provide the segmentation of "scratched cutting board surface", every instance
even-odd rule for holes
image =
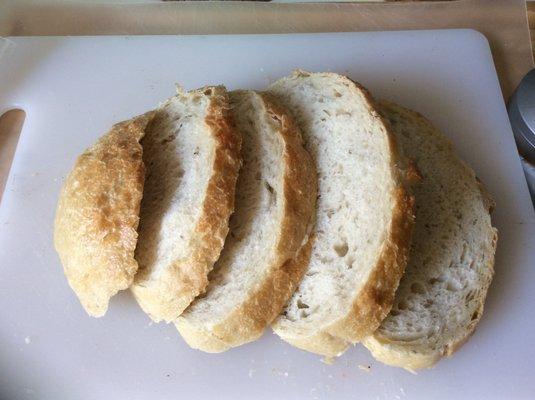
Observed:
[[[20,106],[28,113],[0,209],[0,399],[253,399],[454,399],[535,398],[534,294],[535,282],[535,230],[534,215],[511,132],[488,44],[483,36],[472,30],[288,35],[12,38],[4,40],[0,60],[0,111]],[[58,192],[76,157],[115,122],[143,113],[174,93],[175,82],[189,89],[208,84],[224,84],[229,88],[261,88],[297,67],[315,71],[331,70],[345,74],[367,86],[375,96],[397,101],[428,116],[455,144],[460,154],[471,164],[497,200],[493,220],[500,232],[495,276],[480,325],[470,341],[454,357],[416,375],[375,362],[366,349],[358,345],[348,351],[332,365],[323,364],[320,357],[293,348],[268,331],[261,340],[221,354],[206,354],[188,348],[172,325],[151,324],[126,290],[113,299],[106,317],[96,319],[88,317],[69,288],[52,245],[52,224]]]

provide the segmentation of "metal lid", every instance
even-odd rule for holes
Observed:
[[[520,154],[529,161],[535,162],[535,69],[529,72],[523,79],[510,100],[508,106],[508,113]]]

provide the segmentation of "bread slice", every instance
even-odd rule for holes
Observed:
[[[415,190],[417,208],[415,229],[412,248],[406,271],[396,295],[394,308],[375,333],[364,341],[365,345],[379,361],[411,370],[433,366],[443,355],[450,355],[471,335],[482,315],[485,297],[493,275],[494,256],[497,239],[497,230],[491,226],[490,212],[493,202],[471,169],[457,157],[450,141],[419,114],[388,102],[381,102],[381,112],[392,124],[407,155],[415,160],[424,180]]]
[[[387,125],[377,112],[373,99],[365,89],[345,77],[332,73],[311,73],[297,70],[293,75],[275,82],[268,90],[291,110],[302,131],[305,145],[315,161],[319,179],[315,236],[305,276],[282,314],[273,325],[274,332],[284,340],[300,348],[328,356],[336,356],[342,353],[350,343],[356,342],[372,333],[389,312],[398,283],[405,267],[413,222],[413,201],[408,192],[405,172],[400,168],[406,164]]]
[[[131,289],[142,309],[156,322],[163,320],[170,322],[177,318],[196,296],[204,291],[208,282],[207,275],[218,258],[228,231],[228,220],[233,210],[235,185],[240,164],[239,154],[241,139],[234,126],[229,108],[228,95],[224,87],[217,86],[186,92],[179,89],[178,94],[160,106],[142,141],[144,151],[143,158],[147,168],[147,176],[142,204],[138,244],[135,255],[140,267]]]
[[[70,285],[77,295],[82,305],[90,316],[100,317],[107,311],[109,299],[120,290],[125,289],[129,287],[138,268],[138,264],[134,258],[144,177],[144,169],[140,141],[144,134],[146,126],[152,116],[151,113],[114,125],[111,130],[78,158],[72,171],[67,178],[60,195],[55,218],[54,243],[63,265],[65,274]]]
[[[285,263],[296,255],[311,224],[316,196],[316,178],[315,169],[309,154],[304,150],[300,133],[289,116],[265,94],[259,94],[252,91],[237,91],[231,93],[231,102],[238,130],[242,133],[242,148],[243,166],[238,179],[236,194],[236,210],[231,219],[230,230],[223,251],[210,276],[210,282],[206,292],[192,303],[188,309],[176,320],[176,325],[183,337],[190,346],[209,352],[219,352],[254,340],[261,336],[265,328],[280,312],[302,276],[303,268],[288,269]]]

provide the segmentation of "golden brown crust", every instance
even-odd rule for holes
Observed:
[[[190,346],[209,352],[220,352],[254,340],[261,336],[264,330],[280,312],[297,286],[306,268],[311,249],[312,239],[308,240],[297,258],[292,260],[301,246],[313,219],[317,189],[316,171],[311,158],[304,148],[300,132],[291,119],[277,103],[269,95],[261,94],[267,113],[279,126],[278,133],[282,138],[284,156],[284,215],[277,245],[277,257],[270,272],[243,304],[238,307],[210,330],[188,321],[178,320],[176,324],[181,334]]]
[[[393,213],[390,226],[388,230],[389,235],[385,240],[380,257],[361,292],[354,302],[351,310],[346,317],[338,321],[325,329],[327,333],[351,343],[356,343],[372,333],[378,328],[381,322],[388,314],[393,304],[395,292],[407,264],[414,224],[414,197],[410,195],[409,189],[412,182],[418,181],[418,171],[402,154],[402,149],[398,146],[395,134],[389,122],[378,113],[378,107],[368,90],[356,82],[352,82],[364,93],[367,102],[385,127],[389,143],[389,149],[392,159],[392,174],[397,183],[393,196],[394,198]],[[406,167],[404,171],[399,169],[402,166]]]
[[[284,179],[284,192],[285,204],[284,213],[286,217],[283,221],[281,229],[281,237],[278,243],[279,263],[284,263],[295,256],[297,252],[305,242],[303,239],[313,226],[318,183],[315,165],[309,153],[305,150],[300,130],[286,111],[279,105],[274,97],[267,93],[261,94],[265,104],[267,113],[280,124],[279,132],[285,144],[284,153],[285,174]],[[289,299],[285,298],[283,305]]]
[[[144,181],[144,168],[140,141],[144,134],[145,129],[153,114],[149,113],[117,124],[112,129],[79,157],[73,169],[67,178],[60,195],[55,220],[54,243],[63,265],[66,277],[88,314],[97,317],[104,315],[108,306],[109,299],[120,290],[126,289],[131,283],[138,266],[134,258],[141,200]]]
[[[345,318],[339,320],[335,323],[311,336],[291,336],[282,331],[277,331],[283,340],[301,349],[330,357],[336,357],[342,354],[350,344],[361,340],[375,331],[391,309],[395,293],[407,262],[414,219],[414,198],[408,195],[404,188],[397,188],[395,212],[392,219],[390,239],[385,244],[379,262]]]
[[[389,313],[393,303],[395,293],[407,263],[414,221],[414,198],[408,194],[404,188],[398,187],[395,194],[394,213],[389,230],[390,234],[384,245],[380,258],[366,284],[354,302],[352,309],[344,319],[338,321],[327,329],[328,333],[352,343],[357,342],[374,332],[379,326],[381,322]]]
[[[207,125],[211,128],[216,142],[215,156],[213,166],[214,174],[209,181],[202,210],[202,214],[195,231],[199,239],[198,246],[193,253],[193,261],[191,265],[198,265],[200,269],[199,274],[200,280],[193,281],[186,299],[186,306],[199,294],[205,290],[208,283],[208,274],[219,257],[229,230],[229,219],[234,209],[235,188],[241,163],[240,151],[242,138],[236,129],[229,104],[228,93],[225,91],[213,97],[206,120]],[[184,265],[186,270],[190,269],[190,265]]]
[[[190,258],[178,261],[162,272],[158,279],[146,286],[142,281],[143,277],[136,277],[136,283],[131,289],[143,310],[154,320],[170,322],[176,319],[191,302],[197,296],[205,290],[208,283],[208,274],[219,256],[229,229],[228,222],[234,208],[234,192],[241,162],[240,155],[241,137],[236,130],[229,108],[228,92],[222,87],[204,87],[193,92],[202,93],[210,96],[210,103],[205,122],[210,128],[215,144],[213,165],[206,167],[212,169],[212,174],[207,185],[200,218],[195,229],[195,237],[189,245],[193,247]]]
[[[351,343],[358,342],[375,331],[392,307],[395,293],[407,262],[414,222],[414,199],[409,192],[410,185],[419,181],[419,171],[403,155],[397,144],[393,130],[387,120],[380,116],[377,105],[368,90],[358,83],[345,78],[350,82],[363,94],[374,116],[382,121],[389,143],[389,149],[392,160],[391,166],[393,177],[396,181],[397,185],[393,194],[394,202],[392,220],[388,231],[389,235],[385,240],[379,260],[370,275],[365,286],[356,298],[346,316],[310,336],[291,336],[286,332],[280,330],[276,332],[281,338],[299,348],[330,357],[340,356]],[[296,71],[297,74],[309,74],[303,71]]]
[[[214,353],[225,351],[232,347],[252,341],[260,337],[266,327],[278,314],[284,305],[284,300],[289,298],[297,286],[308,264],[314,238],[310,237],[306,244],[302,247],[294,259],[289,260],[266,279],[253,296],[222,322],[208,330],[203,326],[185,322],[180,319],[176,321],[177,327],[183,337],[191,347]]]

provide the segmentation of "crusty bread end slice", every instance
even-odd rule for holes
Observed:
[[[223,251],[210,276],[210,282],[205,294],[196,299],[176,321],[176,325],[182,336],[190,346],[209,352],[219,352],[254,340],[261,336],[266,326],[278,315],[301,278],[306,262],[289,262],[301,246],[313,219],[316,194],[316,178],[315,169],[309,154],[304,150],[300,133],[289,116],[268,95],[247,91],[231,92],[231,102],[238,130],[242,133],[243,168],[238,179],[236,194],[236,210],[231,219],[230,230]]]
[[[473,332],[482,315],[485,297],[493,275],[494,256],[497,240],[497,230],[492,227],[490,213],[493,203],[470,167],[458,158],[450,141],[419,114],[388,102],[382,102],[380,106],[384,116],[389,119],[398,136],[405,153],[415,161],[423,177],[422,183],[415,187],[416,205],[416,222],[409,262],[395,297],[394,307],[376,332],[363,341],[376,359],[388,364],[414,370],[431,366],[444,356],[449,356],[466,341]]]
[[[108,307],[109,299],[119,291],[129,287],[138,268],[134,253],[138,235],[137,231],[144,178],[144,168],[140,141],[153,114],[148,113],[142,116],[114,125],[112,129],[79,157],[72,171],[67,178],[60,195],[56,212],[54,232],[54,244],[63,265],[66,277],[88,314],[95,317],[104,315]]]
[[[304,277],[283,313],[273,324],[274,331],[283,339],[303,349],[329,356],[337,356],[351,343],[355,343],[373,332],[390,310],[396,289],[406,263],[413,223],[413,199],[409,193],[406,172],[401,168],[408,164],[399,152],[389,126],[378,113],[373,99],[365,89],[345,77],[331,73],[312,73],[297,71],[291,76],[275,82],[268,90],[291,111],[301,129],[306,147],[315,160],[319,181],[315,235],[307,270]]]
[[[156,322],[163,320],[170,322],[176,319],[195,297],[204,291],[208,282],[207,275],[218,258],[228,231],[228,221],[234,206],[234,191],[240,163],[239,155],[241,139],[235,128],[230,111],[228,95],[224,87],[218,86],[185,92],[181,90],[159,108],[142,141],[144,152],[143,157],[147,170],[147,177],[142,203],[138,245],[135,253],[140,267],[131,289],[142,309]]]

